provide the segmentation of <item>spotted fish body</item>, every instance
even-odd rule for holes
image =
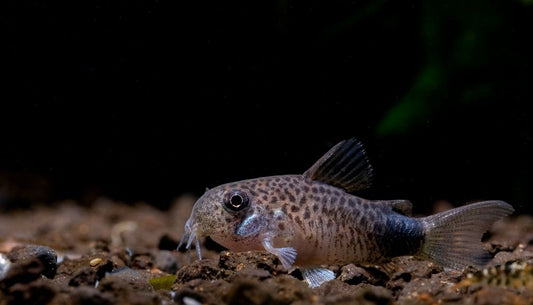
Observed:
[[[372,201],[350,194],[370,186],[372,170],[361,144],[355,138],[340,142],[329,151],[302,175],[288,175],[265,177],[224,184],[209,190],[196,202],[185,228],[186,232],[182,240],[188,249],[195,240],[199,258],[199,237],[208,236],[232,251],[265,250],[277,256],[285,268],[299,266],[306,281],[313,287],[334,278],[334,273],[319,265],[354,263],[381,263],[395,256],[412,255],[429,259],[451,268],[461,269],[467,266],[482,266],[491,258],[480,242],[482,234],[489,229],[493,222],[513,212],[511,205],[501,201],[488,201],[472,204],[424,218],[410,218],[411,204],[408,200]]]

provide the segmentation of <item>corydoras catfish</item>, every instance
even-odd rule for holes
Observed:
[[[185,232],[180,245],[185,243],[188,250],[194,241],[201,260],[199,237],[210,236],[213,240],[232,251],[265,250],[277,256],[284,268],[298,267],[307,283],[313,288],[336,277],[332,271],[320,266],[352,263],[367,264],[386,263],[391,257],[410,255],[435,262],[445,267],[460,270],[468,266],[482,267],[492,258],[482,244],[481,237],[497,220],[512,213],[514,208],[502,201],[486,201],[474,203],[422,218],[411,218],[412,204],[406,200],[368,200],[350,194],[370,186],[372,170],[361,143],[354,138],[342,141],[333,147],[310,168],[301,175],[286,175],[263,177],[224,184],[206,191],[197,201],[185,226]]]

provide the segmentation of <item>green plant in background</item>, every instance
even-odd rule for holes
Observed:
[[[445,86],[445,77],[443,74],[443,68],[435,64],[429,64],[419,74],[410,91],[395,105],[386,112],[385,116],[379,124],[377,128],[377,134],[380,136],[388,135],[394,133],[402,133],[407,131],[415,124],[421,123],[431,115],[432,107],[436,106],[431,104],[438,100],[439,89]]]
[[[511,1],[489,2],[481,0],[465,2],[457,0],[455,1],[423,1],[421,27],[421,38],[424,44],[425,56],[425,63],[407,93],[391,108],[386,112],[376,128],[376,135],[383,136],[404,133],[444,112],[468,105],[482,104],[501,93],[500,87],[505,85],[506,78],[498,73],[506,70],[504,66],[509,61],[519,61],[520,54],[514,54],[516,47],[512,38],[513,27],[512,12],[517,6]],[[521,0],[522,5],[532,4],[532,0]],[[513,59],[513,55],[518,55]]]

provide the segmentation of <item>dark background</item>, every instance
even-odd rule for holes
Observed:
[[[330,1],[193,1],[122,1],[5,1],[0,12],[2,67],[0,125],[0,207],[9,208],[73,199],[88,205],[100,195],[131,203],[141,200],[165,209],[180,194],[201,195],[205,188],[231,181],[268,175],[301,173],[338,141],[353,135],[364,142],[375,171],[374,187],[360,194],[373,199],[410,199],[418,212],[427,213],[435,201],[448,200],[457,205],[479,199],[500,199],[508,201],[521,213],[532,213],[532,135],[530,102],[533,96],[531,31],[533,23],[533,3],[529,0],[475,1]]]

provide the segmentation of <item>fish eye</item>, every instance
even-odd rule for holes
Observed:
[[[226,194],[223,201],[224,207],[227,211],[232,212],[236,212],[240,211],[244,209],[249,206],[249,201],[248,197],[246,193],[240,190],[233,190],[231,191],[226,193]]]

